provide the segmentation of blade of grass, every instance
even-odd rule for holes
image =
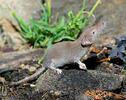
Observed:
[[[97,7],[101,2],[101,0],[97,0],[97,1],[94,5],[90,12],[89,13],[88,17],[91,17],[92,16],[94,11],[95,11]]]

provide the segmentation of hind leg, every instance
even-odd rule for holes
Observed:
[[[57,66],[55,62],[52,60],[51,64],[47,67],[55,71],[59,74],[63,73],[61,72],[63,71],[55,66]]]

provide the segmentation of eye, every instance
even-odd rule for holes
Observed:
[[[94,30],[93,33],[94,34],[95,34]]]

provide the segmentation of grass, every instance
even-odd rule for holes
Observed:
[[[28,21],[30,22],[25,22],[25,21],[22,17],[18,16],[14,13],[13,14],[14,17],[18,23],[20,27],[20,32],[22,37],[29,43],[34,47],[51,47],[52,45],[53,44],[62,41],[71,41],[77,39],[78,36],[82,29],[84,29],[88,24],[90,20],[90,18],[93,14],[97,7],[100,2],[100,0],[97,0],[93,7],[92,8],[88,13],[88,16],[84,16],[84,12],[86,9],[86,4],[87,4],[86,0],[84,0],[82,8],[77,14],[75,14],[71,11],[69,11],[66,18],[64,17],[57,18],[60,19],[55,22],[52,22],[51,1],[52,0],[47,0],[47,3],[42,6],[42,15],[40,19],[38,20],[36,20],[32,18]]]

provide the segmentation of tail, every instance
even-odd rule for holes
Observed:
[[[11,82],[10,85],[12,86],[21,84],[27,82],[37,79],[43,72],[47,70],[47,68],[43,67],[40,68],[36,71],[38,72],[36,72],[32,75],[25,78],[16,82]]]
[[[0,74],[2,74],[6,72],[11,71],[18,70],[15,68],[16,69],[10,68],[3,68],[1,69],[0,67]]]

